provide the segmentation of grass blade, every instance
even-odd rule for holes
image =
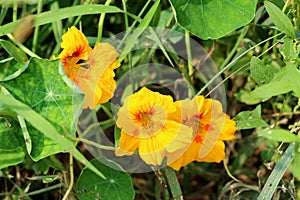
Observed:
[[[268,179],[258,197],[258,200],[267,200],[272,199],[272,197],[277,188],[278,185],[284,174],[293,160],[294,158],[294,154],[295,142],[291,143],[279,161],[276,165]]]
[[[114,6],[109,6],[94,4],[88,4],[86,5],[81,5],[63,8],[56,10],[49,11],[34,15],[33,15],[35,22],[34,21],[34,26],[38,26],[54,22],[63,19],[75,16],[84,15],[94,14],[107,13],[118,13],[123,12],[122,10]],[[0,36],[2,36],[12,32],[14,28],[20,21],[21,20],[17,20],[17,21],[9,23],[3,26],[0,26]]]

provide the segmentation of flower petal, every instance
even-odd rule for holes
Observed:
[[[121,131],[120,144],[118,148],[115,152],[116,155],[119,156],[128,155],[132,155],[137,149],[139,145],[140,141],[134,137],[130,135],[123,131]]]
[[[214,146],[212,149],[205,157],[201,158],[198,157],[196,160],[200,162],[218,162],[218,163],[222,161],[225,157],[225,146],[224,142],[219,140]]]
[[[87,39],[86,38],[83,33],[76,28],[76,27],[72,26],[62,37],[61,49],[62,48],[64,49],[63,50],[58,57],[62,60],[62,64],[63,64],[66,75],[72,80],[74,81],[77,75],[77,72],[80,67],[77,63],[80,60],[85,60],[87,59],[89,54],[92,50],[88,43]]]

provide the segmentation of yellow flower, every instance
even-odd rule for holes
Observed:
[[[117,156],[132,155],[137,149],[140,156],[147,164],[156,165],[160,165],[167,153],[184,151],[190,144],[192,140],[192,129],[175,121],[171,120],[172,115],[176,114],[176,107],[171,96],[163,95],[157,92],[153,92],[145,87],[139,91],[128,97],[124,100],[124,104],[118,112],[117,126],[121,128],[120,146],[115,152]]]
[[[77,76],[77,72],[81,65],[77,64],[79,60],[85,60],[87,59],[89,54],[92,50],[92,49],[89,45],[87,40],[83,33],[76,28],[76,27],[72,26],[72,27],[68,29],[67,33],[66,33],[62,36],[62,40],[61,47],[63,50],[58,57],[61,59],[66,74],[73,82]]]
[[[84,93],[86,95],[84,108],[94,109],[98,105],[106,102],[112,98],[116,85],[114,78],[115,74],[113,70],[119,67],[120,63],[116,59],[119,55],[113,46],[107,43],[97,43],[93,50],[89,45],[87,40],[83,33],[79,31],[76,27],[71,27],[62,37],[63,42],[60,44],[63,50],[58,57],[61,59],[66,74]]]
[[[89,55],[87,61],[83,64],[88,66],[79,68],[75,82],[80,89],[85,93],[86,97],[84,108],[88,107],[91,109],[95,108],[98,105],[106,102],[112,98],[116,85],[114,78],[115,74],[113,70],[119,67],[120,63],[116,59],[119,54],[115,50],[113,46],[107,43],[97,43],[92,51]]]
[[[173,169],[178,170],[182,167],[194,161],[203,162],[219,162],[223,160],[225,156],[225,146],[223,140],[232,140],[235,138],[234,134],[237,130],[236,125],[234,121],[230,120],[229,116],[222,112],[222,106],[220,102],[212,99],[206,99],[202,96],[198,96],[190,100],[184,100],[176,102],[177,109],[182,115],[174,115],[173,119],[186,125],[192,127],[193,131],[193,141],[189,147],[179,158],[172,155],[168,155],[167,164],[173,168]]]

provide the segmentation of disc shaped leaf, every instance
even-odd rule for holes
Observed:
[[[74,135],[76,128],[79,114],[81,113],[84,96],[75,86],[70,80],[65,77],[59,60],[53,61],[31,58],[28,64],[23,67],[27,69],[22,69],[23,73],[13,79],[6,81],[0,83],[3,86],[18,100],[28,105],[45,118],[61,133],[68,132],[68,134]],[[38,160],[52,154],[62,151],[62,147],[55,142],[46,137],[28,123],[27,127],[32,141],[32,150],[29,152],[33,160]]]
[[[101,163],[98,159],[91,160],[91,162],[98,170],[102,172],[107,179],[103,179],[100,177],[95,175],[95,173],[90,170],[86,168],[82,171],[78,180],[77,185],[78,196],[80,200],[88,200],[93,199],[110,200],[112,199],[117,200],[130,200],[134,199],[134,191],[131,178],[129,174],[120,170],[116,170],[117,166],[112,163],[109,165],[114,165],[113,168],[105,165]]]
[[[215,39],[220,38],[232,31],[249,23],[254,17],[256,8],[257,0],[246,0],[242,1],[238,0],[218,0],[220,1],[204,0],[201,1],[197,0],[191,0],[187,1],[177,0],[170,0],[171,3],[176,15],[176,18],[179,24],[197,36],[203,39]]]

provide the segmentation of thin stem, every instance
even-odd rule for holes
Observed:
[[[13,21],[17,21],[17,16],[18,2],[19,1],[15,0],[13,2]]]
[[[227,77],[219,83],[206,94],[205,97],[209,96],[213,91],[225,82],[231,77],[239,72],[251,63],[249,62],[247,63],[232,73]],[[271,49],[276,45],[278,45],[276,44],[278,43],[274,44],[266,50],[256,57],[259,58]]]
[[[105,150],[110,150],[115,151],[116,149],[116,148],[111,146],[107,146],[99,144],[96,142],[89,140],[88,140],[84,138],[77,138],[79,142],[80,141],[86,144],[94,146],[97,148]]]
[[[188,73],[190,77],[193,73],[193,65],[191,64],[192,60],[191,47],[189,33],[190,32],[186,30],[185,33],[185,41],[186,47],[188,67]]]
[[[36,26],[34,30],[33,40],[32,47],[32,52],[34,52],[35,53],[37,48],[39,33],[39,26]],[[42,0],[38,1],[37,15],[38,13],[39,15],[42,11],[43,4],[43,0]]]
[[[290,0],[287,0],[285,3],[285,4],[282,9],[283,14],[285,12],[287,8],[290,3]]]
[[[241,42],[245,36],[247,32],[249,27],[247,26],[245,27],[244,27],[235,44],[233,48],[230,52],[229,55],[226,56],[226,58],[222,64],[221,63],[220,69],[224,68],[224,66],[228,63],[235,53]]]
[[[186,30],[185,33],[185,40],[187,56],[188,73],[189,78],[191,83],[193,82],[193,75],[192,77],[194,69],[192,63],[191,64],[192,60],[192,56],[191,49],[190,38],[189,31]],[[191,98],[192,98],[193,92],[194,91],[190,90],[188,92],[188,97]]]
[[[100,16],[98,25],[98,29],[97,42],[101,42],[103,30],[103,26],[106,13],[102,13]],[[108,6],[111,2],[113,0],[107,0],[104,5]]]
[[[73,155],[71,154],[69,154],[69,158],[70,172],[70,182],[67,190],[62,200],[67,200],[70,193],[73,187],[74,183],[74,175],[73,160]]]
[[[127,11],[126,0],[122,0],[123,8],[124,12],[124,16],[126,31],[129,27],[129,25]]]
[[[45,188],[31,192],[27,193],[21,196],[30,196],[40,194],[56,189],[60,188],[64,185],[60,183],[55,185],[49,186],[48,186]]]
[[[7,35],[12,42],[14,43],[22,50],[27,54],[32,57],[40,58],[40,57],[26,47],[20,42],[15,39],[13,35],[9,33],[8,35],[7,33]]]
[[[205,91],[207,87],[215,81],[224,71],[228,70],[234,65],[237,60],[238,60],[250,51],[254,49],[258,46],[264,43],[265,42],[270,40],[284,33],[280,33],[278,34],[273,36],[255,45],[248,50],[244,52],[236,58],[230,62],[227,66],[222,69],[211,79],[206,83],[196,95],[199,95]]]
[[[131,34],[133,33],[129,30],[132,30],[135,26],[138,21],[144,13],[148,7],[148,6],[151,2],[151,0],[148,0],[145,5],[142,9],[137,17],[137,18],[131,25],[127,30],[125,35],[122,40],[119,44],[117,48],[115,49],[119,50],[120,48],[126,40],[129,34]],[[117,60],[120,62],[122,62],[124,58],[121,60]]]
[[[237,182],[242,183],[241,181],[234,177],[231,173],[228,168],[228,166],[226,162],[227,162],[227,158],[225,163],[225,159],[223,162],[223,165],[226,171],[228,176],[232,179]]]

